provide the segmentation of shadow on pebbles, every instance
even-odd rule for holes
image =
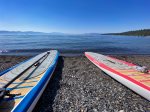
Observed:
[[[146,100],[129,89],[119,83],[104,73],[97,67],[88,60],[87,58],[83,57],[60,57],[56,68],[54,74],[38,102],[33,111],[36,112],[53,112],[51,111],[58,112],[150,112],[150,102]],[[1,56],[0,59],[0,71],[1,71],[26,59],[30,57],[23,57],[5,56]],[[150,70],[150,56],[117,56],[117,58],[143,65],[147,65]]]
[[[129,89],[119,83],[113,79],[103,72],[89,61],[87,58],[83,57],[60,57],[58,64],[55,71],[54,76],[48,85],[34,110],[40,112],[38,111],[44,112],[48,111],[61,112],[130,112],[128,111],[137,112],[149,112],[150,110],[150,102],[146,100]],[[135,58],[131,57],[126,57],[125,59],[132,62],[133,60],[142,64],[141,58],[143,58],[144,60],[150,62],[150,58],[148,55],[147,60],[146,59],[142,57],[137,57]],[[120,56],[120,60],[125,58]]]

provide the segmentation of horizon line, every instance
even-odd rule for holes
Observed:
[[[60,31],[56,32],[58,31],[48,32],[42,31],[28,30],[0,30],[1,31],[14,32],[25,32],[23,33],[27,32],[40,33],[48,33],[46,34],[51,33],[55,33],[68,34],[93,34],[91,33],[95,34],[93,33],[97,34],[95,33],[100,34],[114,33],[121,33],[131,31],[145,30],[148,30],[148,28],[144,28],[142,29],[138,29],[128,30],[120,32],[104,32],[106,33],[102,32],[104,33],[100,32],[90,32],[76,33],[70,33],[58,32]],[[149,27],[149,29],[150,29],[150,28]]]

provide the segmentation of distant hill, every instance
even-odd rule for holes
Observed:
[[[40,35],[38,34],[42,35],[40,34],[45,34],[47,33],[40,32],[26,31],[25,32],[19,31],[0,31],[0,35]]]
[[[47,33],[41,32],[27,31],[22,32],[24,31],[0,31],[0,35],[64,35],[64,33],[57,32]]]
[[[41,32],[27,31],[0,31],[0,35],[56,35],[57,37],[57,35],[61,36],[70,35],[78,35],[91,36],[98,36],[102,34],[99,33],[90,33],[76,34],[70,34],[58,32],[53,32],[47,33]]]
[[[108,33],[102,35],[121,35],[134,36],[150,36],[150,29],[144,29],[140,30],[130,31],[119,33]]]

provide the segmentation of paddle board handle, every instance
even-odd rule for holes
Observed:
[[[29,67],[27,68],[22,73],[19,74],[5,85],[3,88],[0,88],[0,102],[4,98],[4,96],[11,96],[11,97],[14,97],[14,96],[20,95],[20,93],[17,94],[10,94],[10,91],[6,89],[12,82],[14,82],[16,79],[19,78],[21,75],[24,74],[27,70],[29,70],[32,66],[36,66],[36,69],[40,64],[39,61],[42,60],[42,59],[45,60],[48,56],[50,54],[50,52],[47,52],[45,55],[40,58],[41,58],[29,66]],[[44,59],[43,59],[44,58]],[[43,62],[43,61],[42,62]]]
[[[21,73],[19,74],[5,85],[3,88],[6,88],[13,82],[18,78],[24,73],[28,70],[35,64],[48,55],[50,55],[48,53],[43,56],[38,60],[31,65]]]

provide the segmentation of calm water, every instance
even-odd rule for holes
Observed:
[[[60,51],[62,55],[77,55],[81,54],[86,51],[90,51],[97,52],[104,54],[150,54],[150,37],[146,37],[126,36],[102,36],[104,35],[96,36],[74,35],[62,36],[42,35],[0,35],[0,55],[34,55],[39,53],[45,51],[52,49],[56,49]]]

